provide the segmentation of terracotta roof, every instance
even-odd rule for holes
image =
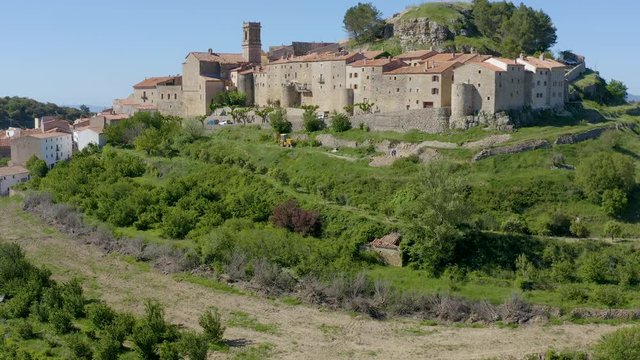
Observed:
[[[252,68],[242,71],[239,72],[240,76],[241,75],[251,74],[257,71],[253,68]]]
[[[272,64],[283,64],[287,63],[310,62],[333,61],[343,61],[350,62],[359,60],[364,58],[364,55],[361,53],[312,53],[312,54],[290,58],[291,59],[282,59],[269,63]]]
[[[417,51],[412,51],[401,54],[395,57],[402,60],[406,60],[425,59],[433,56],[438,54],[438,53],[432,50],[421,50]]]
[[[492,59],[494,59],[500,62],[510,65],[518,65],[516,61],[516,60],[506,58],[496,57],[492,57]]]
[[[356,61],[350,64],[349,65],[349,66],[354,67],[378,67],[386,65],[392,62],[392,61],[396,61],[400,62],[400,60],[391,60],[386,58],[382,58],[380,59],[373,59],[375,60],[368,59],[364,59]]]
[[[0,139],[0,147],[10,147],[10,139],[8,138],[3,138],[5,137],[1,138]]]
[[[385,72],[385,74],[440,74],[454,67],[462,65],[454,60],[449,62],[438,63],[433,67],[427,67],[427,63],[416,66],[409,66],[401,67],[391,71]]]
[[[104,128],[100,126],[87,126],[75,130],[78,132],[90,130],[88,131],[92,131],[98,134],[102,134],[104,130]]]
[[[481,62],[476,64],[478,64],[478,65],[495,72],[504,72],[507,71],[495,65],[485,62]]]
[[[6,176],[22,174],[30,172],[27,169],[21,166],[9,166],[7,167],[0,167],[0,176]]]
[[[399,249],[399,245],[401,240],[401,234],[395,232],[382,237],[383,238],[372,240],[371,244],[374,248],[378,248],[391,249],[395,250]]]
[[[526,57],[521,61],[523,61],[537,68],[555,69],[556,68],[566,68],[566,65],[565,65],[554,60],[548,59],[541,60],[541,59],[534,57]]]
[[[368,59],[375,59],[385,53],[385,51],[365,51],[361,53]]]
[[[69,135],[69,134],[57,131],[52,131],[54,132],[38,133],[34,134],[30,134],[27,136],[32,137],[33,137],[41,139],[45,139],[50,138],[62,136]]]
[[[154,77],[148,78],[138,83],[133,86],[134,89],[145,89],[154,88],[157,86],[177,78],[176,76],[168,76],[166,77]]]
[[[226,53],[204,52],[191,52],[186,56],[193,55],[198,61],[209,62],[217,62],[225,64],[234,64],[247,63],[248,61],[244,58],[242,54]]]

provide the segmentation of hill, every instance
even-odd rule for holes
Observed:
[[[88,115],[90,112],[88,108],[83,110],[71,107],[59,106],[52,103],[43,103],[29,98],[19,97],[0,97],[0,128],[6,128],[11,126],[16,127],[21,127],[26,128],[33,127],[34,122],[34,118],[39,117],[56,115],[68,120],[73,120]]]
[[[442,51],[475,52],[513,57],[522,53],[531,54],[548,50],[556,42],[556,30],[550,18],[544,13],[523,5],[517,6],[509,2],[492,3],[487,1],[477,1],[472,4],[459,2],[431,2],[411,7],[387,20],[388,26],[393,27],[393,32],[385,30],[385,34],[393,34],[393,36],[366,44],[373,49],[383,48],[394,55],[399,52],[431,48]]]

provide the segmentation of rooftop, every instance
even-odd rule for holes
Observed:
[[[401,240],[401,234],[395,232],[387,235],[379,239],[376,239],[371,242],[371,245],[375,248],[393,249],[394,250],[399,249],[399,245]]]
[[[0,176],[8,176],[22,174],[30,172],[25,168],[21,166],[9,166],[7,167],[0,167]]]
[[[456,61],[448,61],[450,62],[445,62],[434,64],[436,66],[429,67],[426,63],[415,66],[409,66],[401,67],[385,73],[386,74],[441,74],[446,71],[456,67],[462,65],[462,64]]]
[[[193,55],[198,61],[209,62],[218,62],[224,64],[234,64],[247,63],[248,61],[244,58],[242,54],[228,53],[217,53],[210,51],[208,52],[191,52],[186,56]]]
[[[57,137],[70,135],[67,133],[56,131],[52,131],[54,132],[38,133],[30,134],[27,136],[42,139],[52,138]]]
[[[529,57],[524,57],[524,59],[520,59],[518,60],[523,61],[537,68],[555,69],[558,68],[566,68],[566,65],[551,59],[543,59],[527,56]]]
[[[133,86],[134,89],[147,89],[154,88],[159,85],[161,85],[170,81],[174,80],[178,78],[178,76],[168,76],[164,77],[154,77],[148,78],[138,83]]]
[[[420,50],[416,51],[412,51],[401,54],[397,56],[396,57],[396,58],[404,60],[426,59],[437,54],[439,54],[438,53],[432,50]]]
[[[358,60],[364,58],[364,54],[360,53],[337,52],[335,53],[314,53],[307,55],[289,58],[290,59],[282,59],[269,63],[272,64],[283,64],[287,63],[310,62],[333,61],[346,61],[348,62]]]

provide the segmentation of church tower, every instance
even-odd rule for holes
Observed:
[[[243,55],[246,61],[255,64],[261,64],[262,51],[261,46],[261,24],[258,22],[245,22],[243,25]]]

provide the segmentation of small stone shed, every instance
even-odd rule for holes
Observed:
[[[399,247],[402,237],[400,233],[394,232],[381,238],[373,240],[370,244],[370,248],[380,255],[384,263],[390,266],[402,267],[402,258]]]

